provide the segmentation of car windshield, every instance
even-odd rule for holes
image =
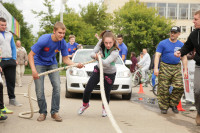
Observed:
[[[92,60],[92,57],[91,59],[90,55],[92,51],[93,50],[78,50],[76,53],[74,59],[73,57],[73,62],[78,63],[82,63],[87,62]],[[116,63],[117,64],[123,64],[122,59],[121,61],[120,56],[118,56]]]

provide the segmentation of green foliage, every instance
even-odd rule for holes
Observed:
[[[125,4],[122,8],[114,12],[115,16],[114,23],[114,31],[118,34],[123,34],[124,36],[124,41],[128,46],[129,54],[132,50],[138,54],[142,51],[143,48],[148,48],[148,52],[152,55],[155,51],[157,44],[162,40],[168,37],[168,34],[170,30],[171,26],[171,21],[163,17],[160,17],[155,9],[151,8],[147,8],[143,3],[139,3],[139,1],[131,0]]]
[[[112,20],[111,22],[112,17],[111,14],[107,13],[106,14],[107,7],[103,4],[101,4],[90,2],[88,6],[83,8],[82,9],[80,14],[85,22],[94,26],[96,30],[96,31],[100,32],[104,30],[108,29],[108,28],[111,24]]]
[[[20,26],[20,28],[21,38],[19,38],[16,36],[14,36],[15,41],[19,39],[21,41],[23,48],[24,46],[28,53],[30,51],[30,47],[33,45],[34,37],[31,32],[31,27],[28,26],[27,22],[24,22],[24,18],[22,14],[22,11],[17,9],[15,5],[12,3],[3,3],[3,5],[14,18],[19,22]]]
[[[54,24],[58,21],[59,21],[59,19],[55,19],[54,15],[55,16],[53,13],[54,13],[53,5],[52,5],[55,0],[44,0],[43,5],[47,8],[47,12],[43,11],[39,11],[39,12],[32,10],[33,14],[35,14],[37,18],[38,16],[40,19],[40,29],[42,29],[38,32],[38,36],[40,36],[47,33],[52,33]]]
[[[63,14],[63,22],[67,28],[65,38],[68,43],[68,37],[71,33],[72,34],[76,36],[76,42],[78,42],[80,44],[92,45],[96,44],[97,41],[94,35],[95,35],[96,32],[94,26],[85,22],[83,20],[79,15],[78,13],[74,13],[76,12],[72,9],[67,7],[67,5],[65,5],[65,10]],[[37,34],[40,36],[43,34],[52,33],[54,24],[58,21],[60,20],[60,15],[52,15],[54,14],[54,10],[52,6],[52,2],[54,2],[54,0],[44,0],[44,6],[48,9],[47,12],[42,11],[38,12],[34,11],[32,12],[38,16],[35,17],[40,17],[40,27],[42,30]]]
[[[67,43],[69,41],[68,36],[71,34],[76,36],[76,42],[80,44],[89,45],[95,45],[97,41],[97,40],[94,35],[95,35],[96,31],[94,27],[90,24],[88,24],[82,20],[82,19],[78,14],[74,12],[71,12],[67,14],[63,14],[63,22],[65,25],[67,29],[66,32],[66,39]],[[59,17],[58,15],[57,17]]]

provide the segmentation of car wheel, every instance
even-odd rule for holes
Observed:
[[[122,99],[125,100],[130,100],[132,95],[132,90],[130,93],[126,94],[122,94]]]
[[[68,91],[67,86],[67,80],[66,82],[66,92],[65,97],[68,98],[73,98],[74,96],[74,94]]]

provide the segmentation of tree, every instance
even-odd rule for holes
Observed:
[[[32,10],[33,14],[37,15],[36,16],[36,17],[40,18],[40,31],[38,32],[38,36],[39,36],[43,35],[41,34],[52,33],[54,24],[58,21],[59,21],[59,18],[56,19],[54,16],[55,16],[54,13],[53,5],[52,5],[55,0],[44,0],[43,5],[47,8],[47,12],[43,11],[39,11],[39,12]]]
[[[144,48],[148,48],[148,52],[152,55],[155,51],[157,44],[162,40],[168,37],[168,34],[170,30],[172,23],[170,20],[160,16],[156,10],[152,8],[148,8],[142,3],[141,3],[137,0],[131,0],[125,4],[122,8],[114,12],[115,16],[114,23],[114,31],[118,34],[123,34],[124,36],[124,42],[128,45],[129,53],[132,51],[136,52],[138,55],[142,50]]]
[[[88,6],[81,9],[81,13],[80,14],[85,22],[94,26],[97,32],[100,32],[104,30],[108,29],[111,24],[111,20],[112,18],[111,14],[107,13],[106,14],[107,7],[103,4],[101,4],[90,2]]]
[[[94,35],[95,35],[95,27],[90,24],[88,24],[85,22],[83,20],[79,15],[78,13],[74,13],[76,12],[71,8],[69,8],[66,4],[65,6],[65,10],[63,14],[63,22],[65,25],[67,29],[66,30],[65,39],[68,43],[68,37],[71,33],[72,34],[76,36],[76,42],[80,43],[81,44],[92,45],[96,44],[97,41]],[[54,3],[54,0],[44,0],[44,5],[47,9],[47,12],[42,11],[38,12],[34,11],[32,12],[38,16],[36,17],[41,17],[40,22],[40,27],[42,30],[38,32],[39,37],[41,34],[52,33],[54,24],[61,19],[59,14],[55,15],[52,14],[54,14],[54,10],[52,4],[53,1]]]
[[[94,27],[94,26],[83,21],[83,20],[79,15],[78,13],[75,13],[75,11],[70,9],[66,6],[65,13],[64,11],[63,18],[63,22],[65,25],[67,29],[66,32],[67,38],[66,36],[66,41],[69,41],[68,38],[69,35],[72,34],[76,36],[76,42],[81,43],[79,44],[90,45],[95,45],[97,42],[97,40],[94,35],[95,35],[96,31]],[[59,17],[59,16],[60,15],[56,16]]]
[[[23,46],[24,46],[28,53],[30,51],[30,47],[33,45],[34,41],[34,37],[31,32],[31,26],[30,28],[27,24],[27,22],[24,22],[24,18],[22,14],[22,11],[17,9],[15,5],[12,3],[3,3],[3,5],[14,18],[19,22],[20,26],[20,28],[21,38],[19,38],[16,36],[14,36],[15,41],[17,39],[19,39],[21,41],[22,45]]]

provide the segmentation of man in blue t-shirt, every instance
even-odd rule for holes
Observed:
[[[31,48],[31,50],[28,56],[29,60],[29,63],[32,71],[32,75],[34,79],[35,83],[35,88],[36,92],[40,115],[37,120],[39,121],[43,121],[46,119],[47,111],[47,106],[44,93],[44,76],[38,76],[38,73],[42,73],[51,70],[56,69],[58,68],[57,64],[56,55],[60,50],[63,57],[63,62],[68,65],[71,65],[76,64],[70,60],[68,56],[69,54],[67,50],[67,45],[64,39],[66,28],[64,24],[60,22],[58,22],[54,25],[53,34],[45,34],[41,36],[38,40],[36,44],[34,44]],[[55,121],[61,122],[62,120],[58,113],[59,109],[60,101],[60,82],[59,71],[48,74],[50,80],[53,87],[52,99],[51,116]],[[82,68],[84,66],[80,63],[76,65],[78,68]]]
[[[180,49],[183,45],[183,43],[178,40],[177,39],[180,34],[180,28],[176,26],[175,26],[171,28],[170,34],[170,38],[162,41],[158,44],[156,51],[154,65],[154,74],[159,77],[158,78],[158,103],[162,114],[167,114],[168,107],[172,108],[173,113],[178,113],[177,106],[178,105],[182,95],[184,91],[183,84],[183,80],[182,78],[180,58],[174,56],[174,52]],[[186,70],[187,70],[187,58],[185,55],[182,59],[184,70]],[[169,92],[169,88],[172,84],[173,90],[171,94]],[[160,69],[158,72],[158,66],[160,57],[161,57]],[[183,76],[187,76],[187,75],[186,71],[185,71]]]
[[[121,34],[117,36],[117,40],[119,49],[119,54],[124,62],[126,61],[126,59],[128,51],[127,47],[123,42],[123,34],[122,36]]]
[[[78,48],[78,46],[79,44],[75,42],[75,36],[74,35],[70,35],[69,38],[69,42],[67,44],[69,55],[69,57],[71,60],[74,54]]]

